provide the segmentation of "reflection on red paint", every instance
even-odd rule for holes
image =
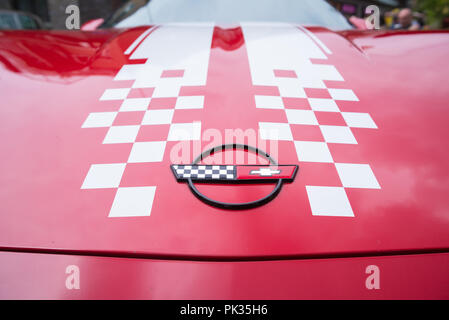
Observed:
[[[240,27],[233,28],[229,29],[223,29],[219,27],[214,27],[214,36],[212,42],[212,48],[220,48],[224,50],[230,51],[238,49],[243,45],[244,41],[243,34]]]

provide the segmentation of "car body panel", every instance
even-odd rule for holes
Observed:
[[[243,300],[254,299],[449,299],[449,254],[428,254],[396,256],[297,260],[240,262],[183,261],[121,258],[107,257],[13,252],[0,252],[0,299],[180,299],[184,300],[207,299]],[[269,315],[273,311],[268,307]],[[374,281],[373,276],[379,277]]]
[[[0,247],[6,250],[34,250],[126,256],[219,259],[293,258],[424,252],[449,250],[449,218],[447,197],[449,185],[449,150],[445,146],[448,134],[446,74],[449,32],[406,33],[402,32],[334,32],[318,27],[305,28],[288,25],[244,25],[226,26],[177,24],[162,26],[88,32],[3,32],[0,41],[0,73],[2,104],[0,111],[0,130],[2,138],[1,183]],[[201,133],[216,129],[224,137],[226,129],[258,130],[261,123],[288,123],[286,109],[310,110],[310,99],[330,99],[338,102],[339,112],[313,110],[319,125],[348,127],[341,113],[364,113],[372,120],[366,128],[350,127],[355,143],[326,143],[333,159],[325,162],[300,161],[294,141],[282,140],[276,146],[266,142],[266,151],[277,154],[278,164],[300,165],[295,181],[285,186],[277,198],[262,207],[236,212],[210,207],[195,198],[184,183],[178,183],[170,170],[170,153],[180,142],[168,137],[173,123],[201,123]],[[106,90],[124,88],[127,95],[136,84],[134,76],[149,83],[148,88],[134,87],[128,99],[150,98],[149,110],[173,110],[171,123],[141,125],[135,142],[165,142],[162,161],[142,162],[130,160],[133,142],[110,143],[106,139],[110,125],[93,127],[86,120],[93,113],[114,113],[113,126],[134,126],[141,123],[147,109],[120,112],[124,98],[105,99]],[[280,97],[281,84],[260,84],[259,61],[278,63],[272,70],[280,81],[291,79],[296,51],[303,44],[308,67],[331,66],[344,80],[324,80],[325,88],[305,88],[307,98]],[[115,169],[124,170],[118,183],[123,197],[129,196],[127,188],[139,188],[151,203],[140,216],[127,216],[114,205],[119,189],[114,181],[106,187],[89,187],[86,178],[94,164],[113,164]],[[339,215],[313,214],[308,186],[330,187],[347,195],[351,210]],[[272,184],[245,186],[199,186],[209,197],[238,202],[254,199],[271,191]],[[368,187],[345,187],[335,164],[368,164],[371,174]],[[320,126],[289,123],[294,140],[324,142]],[[285,103],[283,108],[256,108],[256,96],[273,96]],[[192,161],[203,150],[219,143],[210,139],[200,143],[186,141],[192,151],[187,162]],[[203,96],[203,108],[176,107],[177,98]],[[331,99],[329,89],[352,90],[357,99]],[[285,56],[264,55],[257,48],[269,49],[280,45],[287,47]],[[158,72],[163,85],[153,90],[150,79]],[[179,95],[172,98],[170,91],[179,86]],[[313,72],[305,75],[306,80],[316,81]],[[305,74],[295,73],[300,80]]]

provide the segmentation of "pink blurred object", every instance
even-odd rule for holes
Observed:
[[[357,29],[362,30],[366,30],[369,28],[367,28],[365,20],[361,18],[359,18],[355,16],[351,16],[349,19],[350,23],[356,27]]]
[[[104,21],[104,19],[103,18],[100,18],[96,19],[90,20],[85,23],[81,26],[81,30],[84,31],[92,31],[97,29]]]

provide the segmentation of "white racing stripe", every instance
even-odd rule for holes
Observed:
[[[131,44],[125,52],[125,55],[129,55],[141,42],[155,27],[153,27],[155,26],[151,27],[145,31]]]
[[[122,179],[129,164],[162,162],[164,158],[167,141],[175,141],[198,140],[201,135],[201,122],[173,123],[174,113],[179,109],[202,109],[204,105],[204,96],[178,97],[182,86],[204,86],[206,82],[213,31],[214,27],[211,23],[187,27],[180,25],[168,25],[147,30],[139,36],[124,53],[131,54],[130,59],[145,59],[145,63],[123,65],[115,77],[117,81],[125,80],[133,81],[132,87],[106,89],[99,101],[114,100],[119,101],[116,112],[101,113],[95,112],[88,115],[82,128],[108,128],[102,144],[128,143],[132,145],[127,163],[113,164],[92,164],[81,189],[90,189],[107,188],[117,190],[108,217],[125,217],[150,216],[154,198],[157,194],[157,186],[121,186]],[[163,141],[153,141],[150,137],[136,141],[141,128],[150,126],[155,131],[170,124],[167,135]],[[127,113],[145,111],[143,118],[135,123],[123,125],[113,123],[116,118]],[[149,107],[153,98],[165,101],[161,107]]]
[[[307,29],[299,25],[298,26],[299,28],[315,41],[321,48],[326,54],[332,54],[331,50],[318,38],[311,32]]]
[[[341,113],[338,105],[338,101],[359,101],[352,89],[341,89],[327,88],[325,81],[345,81],[334,65],[328,64],[313,64],[311,59],[327,59],[326,54],[332,53],[328,47],[314,35],[304,28],[286,24],[264,26],[251,24],[242,24],[243,32],[247,49],[253,85],[262,86],[277,86],[281,96],[267,96],[255,95],[255,102],[256,108],[269,109],[281,109],[285,110],[287,123],[263,121],[259,122],[260,135],[262,139],[273,139],[291,141],[296,150],[299,162],[326,163],[334,163],[342,185],[337,187],[323,186],[306,186],[307,193],[311,209],[313,215],[324,216],[355,217],[346,192],[346,188],[358,188],[379,189],[380,186],[369,164],[341,163],[335,163],[328,147],[330,143],[349,144],[358,144],[351,128],[378,128],[368,113]],[[318,126],[324,138],[322,141],[303,141],[295,137],[291,129],[291,125],[299,126]],[[339,113],[346,120],[346,125],[320,125],[315,115],[317,111]],[[293,98],[308,99],[310,110],[285,109],[284,103],[282,98]],[[308,97],[306,93],[307,88],[326,90],[331,98],[318,98]],[[277,134],[273,136],[274,130]]]

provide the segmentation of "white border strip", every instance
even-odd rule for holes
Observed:
[[[299,25],[298,26],[298,27],[320,46],[323,51],[328,54],[332,54],[332,51],[319,39],[312,33],[310,31],[303,27]]]
[[[140,35],[128,48],[125,52],[124,54],[127,55],[129,55],[140,43],[155,27],[154,25],[153,27],[151,27]]]

